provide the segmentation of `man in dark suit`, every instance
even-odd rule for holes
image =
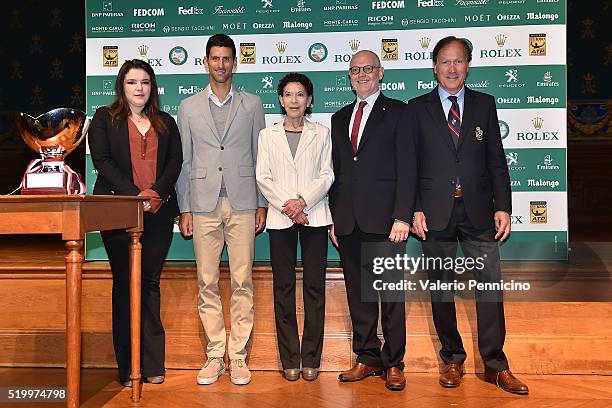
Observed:
[[[331,238],[339,248],[342,263],[353,330],[353,350],[358,360],[353,368],[340,374],[339,380],[348,382],[361,380],[369,376],[386,374],[386,388],[393,390],[404,389],[403,360],[405,349],[405,327],[404,302],[386,298],[381,294],[382,329],[385,341],[383,348],[377,335],[379,296],[372,288],[371,256],[374,250],[383,249],[389,256],[400,247],[405,251],[405,241],[408,235],[411,212],[411,194],[407,191],[408,163],[403,157],[408,147],[403,129],[406,125],[404,115],[406,106],[403,102],[385,97],[379,90],[379,81],[383,79],[384,71],[377,55],[370,51],[360,51],[354,55],[350,63],[349,75],[358,100],[332,115],[332,151],[335,179],[329,194],[333,222]],[[369,257],[371,262],[363,259]]]
[[[410,101],[408,109],[410,152],[416,151],[415,167],[410,173],[410,190],[416,192],[415,212],[411,230],[422,239],[424,255],[428,258],[455,258],[458,240],[466,257],[480,259],[484,267],[472,269],[477,282],[500,282],[501,276],[499,251],[497,240],[505,240],[510,233],[511,195],[509,174],[501,140],[495,103],[493,96],[471,90],[464,86],[471,59],[471,51],[466,40],[448,36],[438,42],[433,51],[434,72],[440,85],[433,91]],[[528,387],[511,374],[504,351],[505,327],[502,291],[482,291],[476,290],[476,302],[479,348],[485,367],[485,380],[496,384],[506,391],[518,394],[528,394]],[[466,355],[457,326],[453,291],[431,291],[433,320],[442,346],[440,356],[444,363],[439,382],[444,388],[458,387],[464,372],[463,365]],[[430,281],[452,282],[458,277],[452,269],[429,269],[428,274]]]

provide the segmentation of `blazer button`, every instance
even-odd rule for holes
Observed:
[[[352,159],[356,162],[358,161],[358,157],[356,156]]]
[[[453,185],[455,184],[455,180],[449,180],[449,183]]]
[[[222,171],[222,167],[218,167],[218,171]]]
[[[224,146],[222,146],[221,145],[220,150],[224,150]]]

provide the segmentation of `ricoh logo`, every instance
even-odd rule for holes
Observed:
[[[436,86],[436,81],[432,80],[428,82],[420,81],[420,79],[417,83],[417,89],[429,90],[433,90]]]
[[[394,91],[404,91],[405,89],[405,83],[403,82],[382,82],[380,85],[380,89],[383,91],[389,90]]]
[[[160,16],[164,16],[165,12],[163,8],[149,9],[139,8],[133,10],[133,16],[136,17],[147,17]]]
[[[443,7],[444,5],[444,0],[417,0],[417,7]]]
[[[131,26],[132,31],[136,32],[145,31],[155,31],[156,27],[156,23],[152,22],[147,22],[149,23],[132,23]]]
[[[186,8],[179,6],[178,9],[178,15],[202,15],[204,14],[204,10],[200,8],[193,6]]]
[[[179,85],[178,90],[178,94],[185,95],[192,95],[202,91],[204,88],[199,87],[195,85],[193,85],[189,87],[185,87],[181,85]]]
[[[387,15],[383,16],[368,16],[368,25],[389,25],[393,24],[394,20],[394,16],[390,15]]]
[[[405,8],[405,4],[404,0],[394,0],[390,1],[373,1],[372,4],[372,9],[401,9]]]

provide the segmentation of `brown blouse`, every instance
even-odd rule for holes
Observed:
[[[132,174],[134,183],[141,191],[140,195],[152,197],[151,203],[152,211],[154,214],[162,203],[159,199],[159,195],[150,188],[155,184],[156,178],[157,157],[158,145],[158,139],[154,127],[150,126],[146,133],[142,135],[135,123],[130,119],[128,119],[128,127],[130,151],[132,167]]]

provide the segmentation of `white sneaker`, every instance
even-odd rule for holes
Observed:
[[[210,357],[207,361],[203,367],[199,372],[197,376],[197,384],[202,385],[208,385],[213,383],[217,381],[219,377],[225,372],[225,366],[224,361],[222,357]]]
[[[249,369],[244,359],[236,359],[234,360],[230,360],[230,378],[232,383],[236,385],[244,385],[248,384],[251,380],[251,374]]]

